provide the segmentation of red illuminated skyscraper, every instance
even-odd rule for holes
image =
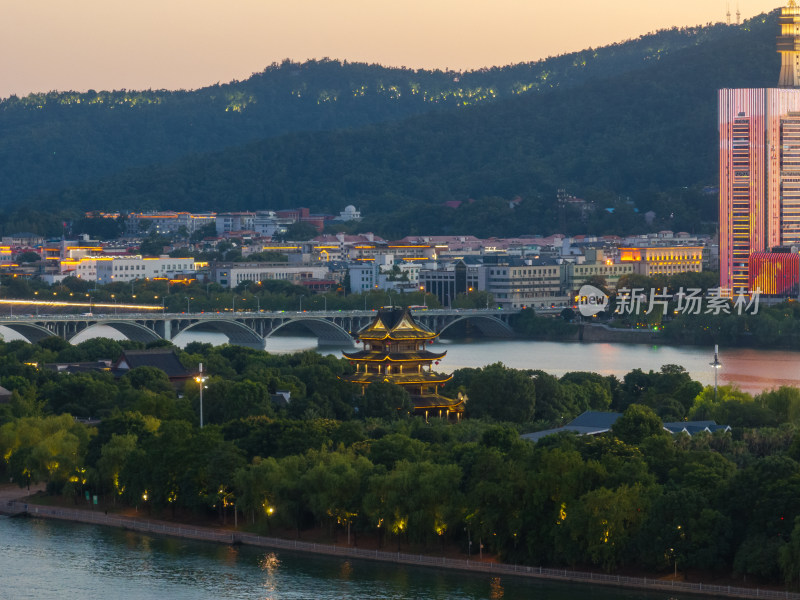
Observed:
[[[719,91],[720,168],[720,287],[733,290],[750,289],[750,254],[768,250],[774,247],[800,244],[800,10],[794,0],[790,0],[789,5],[783,8],[779,21],[782,29],[776,46],[782,58],[779,88],[759,89],[723,89]]]

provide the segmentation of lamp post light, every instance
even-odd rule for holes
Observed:
[[[35,310],[37,317],[39,313],[38,296],[38,291],[35,291],[34,294],[36,296],[35,305]]]
[[[190,310],[190,299],[189,297],[185,297],[185,299],[187,303],[187,313],[188,315],[191,311]]]
[[[203,376],[203,364],[199,362],[198,376],[194,378],[199,385],[199,416],[200,428],[202,429],[204,425],[203,412],[203,395],[204,383],[207,378]]]
[[[116,316],[117,312],[117,303],[116,299],[115,294],[111,294],[111,297],[114,303],[114,313]]]
[[[302,306],[302,301],[303,297],[301,294],[299,297],[299,312],[301,312],[303,311]]]
[[[718,372],[722,365],[718,358],[718,345],[715,345],[714,356],[714,361],[708,364],[714,368],[714,400],[717,401],[718,377]]]

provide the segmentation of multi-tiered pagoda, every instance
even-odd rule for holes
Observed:
[[[449,419],[460,419],[465,409],[465,398],[460,395],[458,399],[450,399],[438,394],[438,388],[453,377],[433,372],[433,364],[445,356],[446,352],[438,353],[429,351],[426,347],[439,335],[415,321],[408,309],[396,308],[385,308],[378,311],[374,321],[356,333],[356,343],[363,343],[363,350],[344,354],[356,368],[356,373],[343,378],[360,385],[363,394],[369,384],[376,382],[389,382],[402,386],[409,394],[414,405],[414,413],[423,417],[434,416]]]

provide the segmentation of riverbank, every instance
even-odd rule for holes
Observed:
[[[419,566],[501,576],[527,577],[574,583],[584,583],[644,590],[670,591],[717,597],[800,600],[800,594],[777,591],[683,582],[670,579],[643,578],[609,574],[555,569],[451,558],[447,557],[363,549],[350,546],[317,543],[262,536],[234,530],[197,526],[187,526],[141,517],[110,515],[99,510],[74,509],[36,504],[19,497],[24,491],[17,489],[17,498],[0,501],[0,514],[52,519],[113,527],[143,533],[235,545],[242,544],[257,547],[376,561],[413,566]],[[9,498],[10,493],[2,493],[0,497]]]

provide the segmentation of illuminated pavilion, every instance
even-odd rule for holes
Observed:
[[[459,420],[464,413],[466,397],[461,395],[456,399],[447,398],[438,394],[438,388],[453,377],[433,372],[433,364],[445,356],[447,352],[437,353],[426,350],[426,344],[431,344],[438,334],[417,323],[407,308],[381,308],[371,323],[356,333],[356,343],[363,342],[363,350],[342,353],[357,367],[355,373],[342,379],[361,385],[362,395],[369,384],[382,381],[401,385],[409,394],[414,405],[414,414],[426,417],[431,416]]]

